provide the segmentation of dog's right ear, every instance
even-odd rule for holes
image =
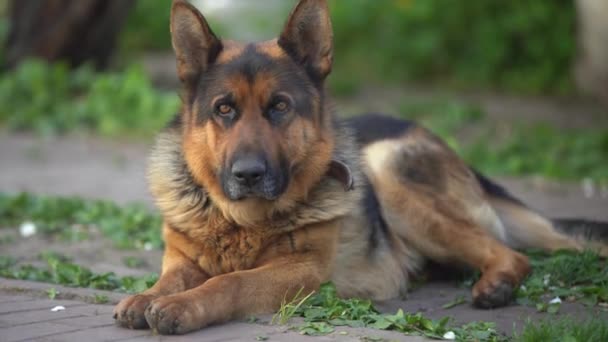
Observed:
[[[172,5],[171,14],[171,21],[170,25],[173,47],[176,54],[178,76],[187,88],[193,89],[196,85],[202,73],[207,70],[209,65],[213,63],[222,49],[222,43],[212,31],[203,15],[192,5],[184,0],[174,0]]]

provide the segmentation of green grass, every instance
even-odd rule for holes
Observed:
[[[292,300],[288,302],[284,297],[280,308],[276,314],[272,317],[271,324],[277,323],[281,324],[285,324],[299,311],[301,307],[313,294],[313,292],[305,296],[302,295],[302,288],[296,294]]]
[[[98,304],[105,304],[109,302],[109,298],[105,295],[99,294],[95,294],[93,298],[93,303]],[[147,283],[146,286],[147,287],[149,288],[152,284],[149,285],[149,287]]]
[[[562,130],[546,125],[528,125],[520,124],[512,127],[510,136],[502,141],[493,142],[493,137],[500,136],[499,128],[495,128],[488,131],[486,135],[471,145],[463,148],[463,157],[471,164],[489,174],[516,175],[537,175],[554,179],[578,179],[589,178],[604,182],[608,181],[608,129],[602,128],[587,130],[574,129]]]
[[[146,259],[137,257],[130,256],[128,257],[123,258],[123,264],[128,267],[134,269],[141,268],[147,265]]]
[[[141,277],[118,277],[113,272],[103,273],[95,273],[83,266],[73,263],[68,259],[60,255],[52,253],[44,253],[39,256],[42,261],[46,262],[46,266],[42,267],[30,265],[18,265],[16,260],[8,256],[0,256],[0,277],[49,283],[73,287],[78,287],[134,293],[142,292],[152,286],[157,281],[158,275],[152,275]],[[47,291],[49,298],[53,299],[58,294],[54,288]],[[101,295],[95,296],[95,301],[100,302],[107,301],[107,297]]]
[[[467,126],[482,123],[485,118],[485,114],[479,107],[463,103],[446,100],[434,100],[432,101],[404,102],[399,106],[398,111],[403,118],[416,121],[436,134],[442,137],[452,148],[459,149],[460,145],[454,135]]]
[[[452,325],[448,317],[438,320],[428,319],[420,313],[407,313],[401,310],[394,314],[383,314],[378,312],[369,300],[337,298],[335,286],[328,282],[316,293],[305,296],[299,295],[290,302],[285,302],[272,320],[284,324],[294,317],[303,317],[304,323],[296,327],[304,335],[324,335],[332,333],[340,326],[359,327],[396,331],[409,335],[418,335],[440,340],[448,331],[453,332],[458,341],[579,341],[607,341],[608,322],[594,317],[582,323],[577,320],[563,318],[559,320],[544,320],[538,323],[527,322],[521,332],[515,332],[512,339],[498,333],[493,322],[472,322],[459,326]],[[559,296],[568,301],[580,300],[587,305],[593,305],[601,301],[607,303],[608,268],[605,260],[590,252],[581,253],[559,252],[551,256],[529,251],[535,272],[524,283],[525,291],[521,290],[517,292],[518,300],[521,304],[537,303]],[[464,298],[457,298],[443,307],[447,309],[464,303]],[[559,309],[559,305],[554,305],[544,310],[555,314]]]
[[[32,131],[46,135],[79,132],[95,133],[105,136],[141,137],[150,136],[159,130],[179,110],[179,100],[176,92],[164,93],[153,88],[151,83],[140,67],[131,66],[120,72],[96,73],[87,65],[72,71],[64,64],[59,63],[50,65],[41,61],[31,60],[18,65],[17,69],[0,74],[0,125],[16,131]]]
[[[515,333],[512,340],[515,342],[552,342],[556,341],[565,342],[593,342],[608,341],[608,320],[601,318],[593,318],[585,320],[578,318],[571,318],[565,319],[563,318],[558,320],[552,319],[547,319],[537,323],[527,322],[523,329],[520,333]]]
[[[517,303],[521,305],[535,306],[539,312],[547,312],[553,314],[559,312],[561,303],[550,304],[551,299],[559,297],[562,302],[578,302],[590,307],[600,304],[604,307],[608,302],[608,260],[599,256],[594,251],[585,251],[581,253],[572,251],[560,251],[550,254],[540,251],[530,250],[525,252],[529,257],[532,268],[532,272],[515,292]],[[476,272],[461,282],[461,286],[469,288],[479,279],[479,272]],[[449,306],[460,301],[457,299],[445,305]]]
[[[15,229],[25,222],[31,222],[37,227],[37,233],[70,241],[77,241],[88,238],[92,233],[97,232],[110,239],[118,248],[161,248],[163,244],[161,237],[161,220],[159,215],[154,213],[140,205],[134,204],[121,207],[108,201],[92,200],[87,200],[75,197],[53,197],[41,196],[24,193],[17,195],[11,195],[0,193],[0,229]]]
[[[53,287],[45,291],[47,294],[48,298],[52,300],[56,298],[56,296],[60,293]]]
[[[533,271],[516,293],[519,304],[536,305],[539,311],[555,310],[560,308],[554,306],[553,310],[547,303],[552,298],[559,297],[564,301],[578,301],[590,306],[600,303],[608,303],[608,260],[600,257],[594,252],[588,251],[581,253],[566,251],[559,251],[551,255],[545,253],[529,251],[529,255]]]
[[[285,322],[292,317],[303,317],[305,323],[298,327],[300,333],[307,335],[323,335],[331,333],[339,326],[364,327],[382,330],[391,330],[410,335],[418,335],[437,339],[441,339],[445,333],[452,331],[458,340],[467,341],[474,339],[481,341],[501,341],[505,339],[497,332],[493,323],[481,322],[474,322],[461,326],[451,326],[449,317],[438,320],[428,319],[420,313],[413,314],[407,313],[400,309],[394,314],[382,314],[377,311],[369,300],[353,299],[342,299],[337,296],[335,287],[329,283],[321,286],[320,290],[313,295],[309,295],[305,297],[300,297],[289,303],[284,303],[278,314],[281,318],[279,322]]]

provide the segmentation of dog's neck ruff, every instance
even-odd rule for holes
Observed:
[[[182,136],[180,128],[168,128],[159,135],[151,152],[148,165],[148,180],[151,193],[167,224],[174,229],[185,232],[192,230],[204,229],[205,225],[221,216],[221,211],[213,202],[206,189],[195,181],[184,158],[182,147]],[[356,145],[348,128],[339,125],[336,129],[336,146],[333,159],[347,168],[351,173],[354,189],[350,190],[345,185],[343,179],[338,179],[329,172],[320,182],[313,187],[306,198],[295,203],[291,210],[283,212],[276,212],[258,225],[273,228],[277,233],[291,231],[307,225],[334,220],[350,214],[356,208],[361,196],[360,185],[362,179]]]

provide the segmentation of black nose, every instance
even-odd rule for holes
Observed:
[[[243,185],[252,186],[258,183],[261,181],[266,172],[266,166],[264,160],[259,158],[253,158],[241,158],[234,162],[231,169],[231,173],[238,182]]]

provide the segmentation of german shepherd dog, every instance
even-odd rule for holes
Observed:
[[[333,281],[340,296],[383,300],[406,293],[409,279],[424,269],[426,262],[466,265],[482,272],[472,291],[473,304],[481,309],[508,305],[515,289],[531,270],[527,257],[514,249],[535,247],[548,251],[594,247],[606,256],[608,247],[585,233],[608,235],[605,231],[582,226],[565,234],[558,224],[533,211],[496,184],[466,165],[443,141],[415,123],[374,114],[341,121],[333,114],[323,85],[333,66],[333,36],[326,0],[301,0],[292,12],[278,40],[247,44],[218,39],[202,15],[184,0],[174,0],[171,13],[172,42],[177,58],[177,71],[183,86],[183,110],[159,136],[149,161],[149,185],[164,218],[163,233],[165,248],[160,279],[151,289],[120,301],[113,315],[120,325],[135,329],[150,328],[161,334],[183,334],[215,323],[277,310],[284,299],[317,290],[322,282]]]

